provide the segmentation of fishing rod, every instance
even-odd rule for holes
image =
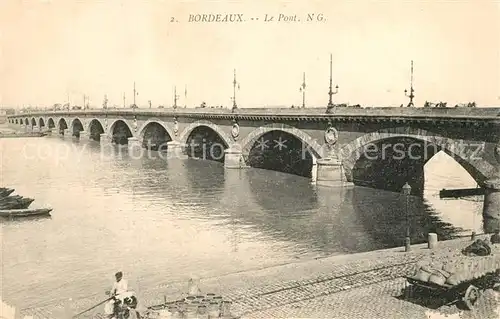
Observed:
[[[72,318],[76,318],[82,314],[91,310],[99,306],[112,299],[114,298],[112,297],[110,297],[97,304],[73,316]]]

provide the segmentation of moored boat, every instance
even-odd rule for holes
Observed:
[[[15,198],[17,199],[13,199],[6,201],[0,201],[0,209],[25,209],[29,207],[30,205],[34,200],[35,199],[29,198]]]
[[[5,205],[9,205],[15,203],[17,203],[24,197],[17,195],[13,196],[9,196],[0,198],[0,207]]]
[[[4,188],[0,189],[0,198],[3,198],[8,196],[15,191],[15,189],[9,188]]]
[[[13,209],[3,210],[5,209],[0,210],[0,216],[5,217],[25,217],[32,216],[49,215],[52,210],[52,208],[41,208],[37,209]]]
[[[19,195],[13,195],[11,196],[7,196],[3,198],[0,199],[0,203],[3,202],[11,200],[21,199],[23,197]]]

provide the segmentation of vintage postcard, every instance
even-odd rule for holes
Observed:
[[[165,318],[341,318],[500,318],[500,2],[496,0],[427,1],[423,0],[220,0],[1,0],[0,9],[0,318],[62,319],[71,318]]]

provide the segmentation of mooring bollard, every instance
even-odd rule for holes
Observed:
[[[437,247],[438,242],[438,238],[436,233],[429,233],[428,236],[428,249],[433,249]]]
[[[223,302],[222,300],[221,311],[221,317],[224,318],[231,318],[231,307],[232,303],[233,302],[224,300]]]
[[[474,230],[471,235],[471,241],[475,241],[476,239],[476,233]]]
[[[200,282],[200,279],[196,276],[191,276],[188,283],[188,295],[191,296],[195,296],[199,294],[200,292],[199,286]]]

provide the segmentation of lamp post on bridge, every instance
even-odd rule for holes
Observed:
[[[413,99],[415,96],[414,97],[413,80],[413,59],[411,62],[411,72],[410,89],[410,93],[408,96],[408,92],[405,88],[404,94],[405,92],[405,97],[406,95],[409,99],[409,102],[407,106],[408,107],[414,107]]]
[[[411,193],[411,186],[406,182],[402,189],[402,193],[404,194],[405,198],[405,203],[406,227],[405,248],[405,252],[409,252],[411,248],[410,229],[409,208],[409,197]]]
[[[234,68],[233,86],[233,95],[232,99],[233,103],[232,109],[233,113],[238,107],[237,108],[236,95],[236,88],[237,86],[239,90],[240,88],[240,86],[236,79],[236,71]]]
[[[173,108],[176,109],[177,107],[177,101],[179,97],[179,95],[177,95],[176,90],[176,86],[174,86],[174,101]]]
[[[300,90],[302,93],[302,108],[305,108],[305,96],[306,86],[305,75],[305,71],[303,74],[303,82],[300,88]]]
[[[327,113],[331,111],[334,107],[334,105],[332,101],[332,97],[333,95],[338,93],[338,85],[335,86],[335,92],[332,91],[332,54],[330,54],[330,69],[329,88],[329,100],[327,108]]]
[[[132,108],[134,109],[139,107],[136,104],[136,97],[139,93],[136,90],[136,84],[134,80],[133,87],[133,103]]]

